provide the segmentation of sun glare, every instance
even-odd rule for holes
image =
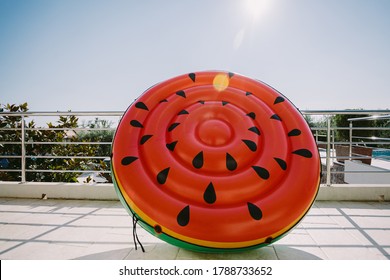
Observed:
[[[261,16],[265,14],[268,9],[269,4],[269,0],[246,0],[245,2],[245,6],[246,12],[252,19],[253,21],[257,21]]]
[[[269,2],[273,0],[244,0],[240,2],[240,7],[244,17],[244,24],[240,30],[235,34],[233,42],[233,47],[235,50],[239,49],[245,40],[245,38],[252,35],[257,26],[259,26],[262,18],[266,17],[269,12],[271,3]]]

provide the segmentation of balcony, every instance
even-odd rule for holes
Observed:
[[[110,147],[113,134],[123,112],[0,112],[0,119],[10,121],[13,125],[1,125],[0,130],[0,216],[0,259],[7,259],[309,259],[390,259],[390,152],[389,125],[373,126],[372,121],[389,119],[390,110],[349,110],[345,111],[302,111],[309,122],[318,145],[322,163],[322,176],[320,190],[313,207],[301,222],[287,236],[270,246],[237,254],[210,254],[189,252],[164,243],[137,226],[137,234],[146,251],[135,250],[131,218],[120,204],[109,176]],[[336,125],[334,116],[348,116],[346,124],[342,126]]]

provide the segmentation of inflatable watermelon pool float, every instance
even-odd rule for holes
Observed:
[[[320,172],[320,158],[312,132],[300,112],[285,96],[264,83],[235,73],[219,71],[205,71],[185,74],[160,83],[148,89],[124,113],[113,139],[111,166],[115,188],[123,205],[142,227],[155,236],[171,244],[187,249],[206,252],[222,252],[252,249],[267,245],[279,239],[295,226],[307,213],[314,201],[319,188]]]

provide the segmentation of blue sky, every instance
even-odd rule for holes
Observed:
[[[0,0],[0,104],[28,102],[31,111],[82,110],[125,110],[136,97],[153,84],[184,73],[203,70],[226,70],[239,73],[266,82],[284,94],[300,109],[343,109],[350,108],[385,109],[390,107],[390,0],[261,0],[257,1],[221,0],[142,1],[124,0],[104,1]]]

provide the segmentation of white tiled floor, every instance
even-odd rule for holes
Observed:
[[[216,254],[191,252],[168,244],[147,233],[142,228],[137,227],[138,236],[147,253],[134,249],[132,230],[132,219],[118,201],[49,200],[19,199],[0,199],[0,259],[105,259],[109,260],[134,259],[266,259],[336,259],[362,259],[366,260],[381,259],[390,259],[390,202],[352,202],[324,201],[316,202],[312,208],[299,225],[283,238],[270,246],[245,252]]]

